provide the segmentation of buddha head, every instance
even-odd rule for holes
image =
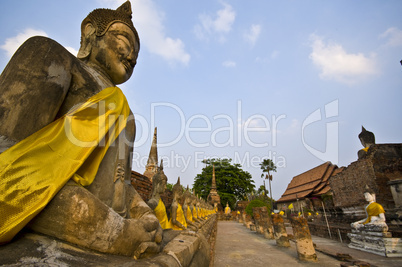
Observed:
[[[131,20],[131,3],[128,1],[115,10],[107,9],[96,9],[89,14],[83,21],[81,25],[81,45],[77,57],[89,65],[97,70],[114,84],[120,84],[125,82],[131,77],[138,55],[140,46],[138,34]]]
[[[375,202],[376,200],[375,192],[368,187],[368,185],[366,185],[364,193],[364,197],[367,202]]]
[[[189,203],[190,205],[191,199],[191,194],[189,190],[189,189],[188,185],[187,188],[184,192],[183,195],[184,203],[188,205]]]
[[[174,185],[172,189],[173,197],[174,198],[179,202],[181,202],[182,195],[183,193],[183,189],[181,185],[180,184],[180,177],[178,177],[177,183]]]
[[[163,160],[161,160],[161,162],[160,166],[157,171],[157,173],[153,176],[152,181],[153,188],[155,191],[153,192],[156,192],[160,194],[164,193],[167,183],[167,178],[163,171]]]
[[[365,148],[371,146],[369,145],[375,144],[375,137],[373,133],[369,131],[367,131],[362,125],[362,130],[358,137],[361,142],[361,143]]]

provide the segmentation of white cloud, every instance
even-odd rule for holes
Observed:
[[[141,39],[141,48],[145,47],[149,52],[160,56],[164,59],[171,63],[175,62],[179,62],[186,65],[189,63],[191,57],[185,50],[185,45],[179,38],[175,39],[166,36],[165,30],[162,22],[164,18],[164,14],[160,11],[153,1],[149,0],[139,0],[132,2],[133,16],[133,21]]]
[[[380,38],[384,38],[382,39],[388,38],[388,40],[387,45],[392,46],[402,46],[402,31],[395,27],[388,28],[385,32],[380,35]]]
[[[254,46],[260,35],[261,31],[261,25],[259,25],[253,24],[252,26],[251,24],[250,30],[244,34],[244,39],[253,46]]]
[[[13,37],[7,38],[4,44],[0,46],[0,48],[6,51],[8,57],[11,57],[22,43],[32,36],[46,36],[47,38],[47,34],[43,31],[41,30],[37,30],[28,28],[29,29],[25,29],[22,33],[20,33]]]
[[[221,64],[225,67],[236,67],[236,62],[232,61],[225,61]]]
[[[221,42],[225,41],[223,36],[231,31],[234,20],[235,22],[236,13],[232,7],[232,6],[226,3],[222,2],[223,8],[217,11],[215,16],[212,16],[204,14],[199,15],[200,24],[198,24],[194,27],[194,31],[196,35],[199,39],[204,39],[202,40],[208,39],[208,36],[212,34],[218,34],[218,38]]]
[[[360,82],[374,74],[378,73],[375,63],[375,54],[368,57],[361,53],[353,54],[347,53],[341,45],[334,43],[324,43],[323,38],[313,34],[310,36],[312,43],[312,50],[310,57],[314,64],[321,69],[320,78],[328,80],[333,80],[351,85]]]

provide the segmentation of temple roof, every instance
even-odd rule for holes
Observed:
[[[344,167],[340,168],[330,162],[325,163],[307,171],[294,177],[288,186],[286,190],[282,196],[277,202],[284,202],[307,198],[308,197],[317,197],[328,192],[330,190],[329,181],[328,183],[330,177],[342,171]]]

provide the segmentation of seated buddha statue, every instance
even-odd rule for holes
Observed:
[[[182,185],[181,187],[180,182],[180,177],[178,177],[177,183],[173,186],[172,190],[173,196],[173,200],[171,206],[171,217],[170,222],[173,230],[185,230],[187,229],[187,225],[181,203],[183,191]]]
[[[231,209],[228,204],[228,202],[225,208],[225,214],[227,215],[231,213]]]
[[[152,178],[152,190],[151,197],[147,204],[149,205],[151,209],[155,212],[155,214],[158,219],[162,229],[170,229],[172,228],[168,219],[166,208],[162,200],[160,195],[164,193],[167,183],[167,178],[163,171],[163,161],[162,159],[160,166],[157,171],[157,172]]]
[[[365,199],[368,203],[368,204],[365,208],[365,210],[367,217],[361,220],[355,222],[351,224],[352,229],[361,230],[365,228],[363,227],[370,226],[376,226],[374,227],[369,227],[371,228],[375,228],[379,230],[380,231],[385,232],[389,229],[386,223],[385,212],[383,208],[380,204],[375,202],[375,194],[367,191],[364,194]]]
[[[190,201],[189,206],[192,213],[192,215],[193,221],[198,223],[200,222],[200,218],[198,218],[198,214],[196,205],[197,201],[197,199],[193,192],[190,197]]]
[[[197,225],[196,224],[193,219],[192,212],[190,206],[191,198],[191,194],[188,187],[187,188],[183,194],[183,211],[185,216],[186,224],[187,222],[187,227],[194,231],[197,231],[198,229]]]
[[[369,131],[367,131],[362,125],[362,130],[360,134],[358,136],[359,139],[364,148],[358,151],[358,159],[360,159],[364,157],[367,154],[369,147],[375,144],[375,137],[373,133]]]
[[[131,185],[131,156],[135,134],[134,117],[122,92],[116,85],[126,82],[131,77],[140,49],[139,37],[131,19],[131,5],[129,0],[116,9],[95,9],[81,23],[81,44],[77,58],[62,46],[49,38],[36,36],[29,39],[17,50],[0,76],[0,192],[0,244],[9,242],[29,221],[29,227],[35,231],[81,246],[102,252],[138,257],[159,252],[162,239],[162,230],[154,214]]]

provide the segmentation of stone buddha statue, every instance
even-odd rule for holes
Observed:
[[[231,213],[231,209],[228,204],[227,202],[225,209],[225,214],[227,215]]]
[[[177,183],[174,185],[172,190],[173,196],[173,200],[171,206],[171,221],[170,219],[171,225],[173,230],[185,230],[187,229],[187,225],[183,209],[181,204],[182,200],[183,189],[181,185],[180,184],[180,177],[178,177]]]
[[[131,20],[131,6],[129,0],[116,10],[96,9],[83,20],[81,27],[81,45],[77,58],[56,42],[48,38],[36,36],[29,39],[18,49],[0,76],[0,192],[0,202],[7,205],[0,205],[0,243],[7,243],[30,221],[29,227],[38,232],[85,247],[103,252],[139,257],[146,254],[159,252],[163,233],[158,220],[130,183],[131,169],[131,156],[135,134],[134,117],[122,92],[116,85],[123,83],[131,77],[138,55],[140,46],[138,34]]]
[[[367,153],[370,146],[375,144],[375,137],[373,133],[369,131],[367,131],[362,125],[362,130],[360,134],[358,136],[359,139],[364,148],[358,151],[358,159],[360,159],[364,157]]]
[[[158,219],[162,229],[170,229],[172,228],[167,216],[166,207],[161,199],[160,195],[164,193],[166,188],[167,182],[167,178],[163,171],[163,161],[162,159],[160,166],[157,171],[157,173],[153,176],[152,181],[152,190],[151,197],[147,204],[149,205],[151,209],[155,212],[155,214]]]
[[[367,191],[364,194],[365,200],[369,203],[365,208],[366,213],[367,217],[351,224],[352,229],[361,230],[368,227],[370,231],[387,232],[388,228],[386,223],[385,212],[383,208],[380,204],[375,202],[375,194],[371,192]]]
[[[198,229],[198,228],[193,219],[192,211],[190,207],[191,198],[191,194],[188,187],[187,188],[183,194],[183,211],[185,216],[186,224],[187,222],[187,227],[194,231],[197,231]]]
[[[197,209],[196,205],[197,199],[193,192],[190,197],[190,201],[189,206],[192,213],[192,217],[194,222],[198,222],[201,220],[198,217]]]
[[[206,220],[204,205],[204,200],[200,197],[198,197],[198,199],[197,204],[199,217],[203,219],[204,220]]]

